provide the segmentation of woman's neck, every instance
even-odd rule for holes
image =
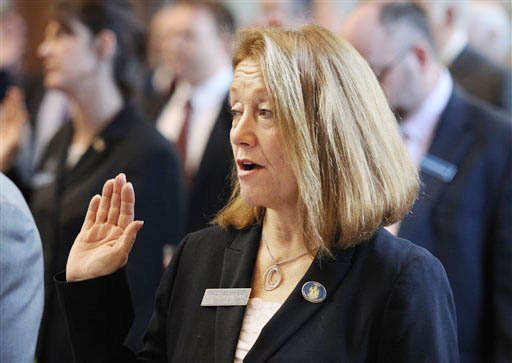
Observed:
[[[74,129],[73,142],[83,145],[89,145],[94,137],[107,125],[123,106],[124,102],[120,92],[113,81],[97,82],[92,88],[85,85],[71,95],[72,105],[71,110]]]
[[[302,227],[303,224],[297,210],[290,213],[279,213],[272,209],[267,209],[263,225],[262,239],[264,239],[271,249],[275,259],[284,259],[297,254],[306,250],[307,246],[305,242]]]

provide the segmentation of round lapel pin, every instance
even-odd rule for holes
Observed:
[[[94,150],[98,153],[100,153],[104,151],[106,147],[106,144],[104,140],[100,137],[96,137],[94,140],[92,145]]]
[[[304,284],[302,288],[302,294],[304,298],[308,301],[312,303],[317,303],[321,302],[326,298],[327,294],[325,287],[321,284],[317,282],[313,281],[309,281]]]

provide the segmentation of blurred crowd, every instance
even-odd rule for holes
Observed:
[[[183,1],[63,0],[48,1],[51,9],[43,32],[33,29],[25,8],[13,1],[1,0],[0,11],[0,171],[12,179],[25,196],[41,236],[44,266],[44,308],[36,342],[22,342],[27,353],[36,354],[37,362],[68,362],[73,360],[63,316],[53,286],[53,275],[63,270],[74,237],[78,234],[90,197],[100,193],[104,181],[122,172],[129,177],[141,202],[135,208],[136,219],[148,221],[139,236],[129,260],[127,270],[137,317],[126,342],[133,349],[141,348],[142,336],[151,316],[153,296],[174,248],[185,234],[204,228],[227,202],[231,193],[232,154],[229,139],[232,117],[227,100],[233,73],[231,62],[232,44],[237,28],[244,26],[294,26],[315,22],[346,38],[367,60],[388,97],[408,149],[419,170],[424,187],[411,215],[388,230],[420,244],[440,259],[446,270],[455,298],[459,330],[459,344],[462,362],[512,361],[512,70],[511,5],[496,1],[414,1],[416,8],[390,7],[371,1]],[[26,329],[38,329],[38,317]]]

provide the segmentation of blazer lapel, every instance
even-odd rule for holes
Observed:
[[[352,248],[345,250],[338,250],[334,258],[319,259],[317,256],[304,276],[278,311],[264,327],[252,348],[248,353],[244,360],[246,362],[256,362],[266,361],[309,319],[326,304],[330,303],[329,297],[339,286],[349,267],[354,249]],[[325,288],[327,292],[326,299],[319,303],[310,303],[302,296],[302,286],[309,281],[315,281],[321,283]]]
[[[100,165],[102,160],[110,153],[129,131],[138,118],[137,112],[129,102],[119,111],[99,134],[94,137],[92,143],[73,168],[69,170],[65,181],[66,185],[72,185],[86,178]]]
[[[225,250],[220,284],[219,288],[246,288],[251,286],[252,276],[261,235],[261,226],[254,226],[245,232],[239,233],[232,243]],[[214,354],[216,362],[229,362],[233,360],[245,312],[245,306],[230,306],[226,307],[217,307],[215,329],[215,349]]]
[[[473,135],[469,132],[466,126],[467,120],[472,116],[466,114],[465,100],[461,96],[459,91],[455,86],[454,91],[447,106],[442,114],[431,145],[428,152],[429,154],[437,158],[448,165],[456,167],[458,172],[461,168],[464,158],[467,154],[467,151],[473,141]],[[403,220],[400,230],[399,235],[409,238],[415,234],[415,226],[419,226],[416,220],[424,220],[427,215],[434,209],[443,193],[452,180],[448,181],[434,175],[424,168],[420,169],[420,177],[422,184],[419,199],[415,204],[411,214]],[[455,174],[454,179],[458,176]]]

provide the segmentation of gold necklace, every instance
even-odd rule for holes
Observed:
[[[263,240],[266,247],[268,253],[272,262],[272,266],[268,267],[264,274],[263,284],[265,291],[271,291],[275,289],[279,286],[282,279],[283,274],[281,269],[279,265],[294,261],[303,256],[319,248],[319,246],[314,247],[314,248],[303,253],[299,255],[285,260],[280,262],[276,262],[270,251],[269,247],[265,240]]]

